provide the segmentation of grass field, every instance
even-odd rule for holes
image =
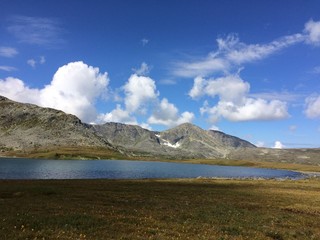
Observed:
[[[0,239],[179,239],[320,239],[320,179],[310,179],[295,181],[257,180],[217,180],[195,179],[189,180],[55,180],[0,181]]]

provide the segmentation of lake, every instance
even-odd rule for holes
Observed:
[[[178,178],[195,178],[199,177],[218,178],[274,178],[281,179],[286,178],[293,179],[297,179],[305,177],[303,174],[293,171],[269,169],[242,167],[209,165],[199,164],[174,163],[160,162],[133,161],[123,160],[44,160],[34,159],[12,158],[0,158],[0,179],[137,179]]]

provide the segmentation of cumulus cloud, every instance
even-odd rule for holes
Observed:
[[[281,149],[285,148],[285,144],[284,146],[280,141],[275,141],[273,148],[277,149]]]
[[[233,102],[223,101],[219,101],[217,105],[210,107],[205,105],[205,106],[201,108],[201,113],[204,114],[204,113],[209,114],[210,122],[216,122],[222,118],[232,121],[242,121],[265,120],[277,120],[287,118],[289,115],[287,111],[286,103],[276,100],[268,102],[262,99],[258,99],[246,98],[241,105]]]
[[[132,75],[131,75],[127,83],[125,84],[123,88],[126,96],[125,98],[125,102],[126,110],[130,112],[135,112],[139,110],[140,112],[144,112],[145,110],[143,107],[148,103],[153,101],[156,100],[159,94],[156,90],[156,86],[154,80],[148,77],[142,76],[136,75],[138,74],[134,74]]]
[[[219,127],[215,125],[213,125],[208,129],[215,131],[220,131]]]
[[[176,126],[180,124],[188,122],[192,122],[194,118],[194,114],[190,112],[184,112],[180,115],[179,116],[179,111],[175,105],[171,103],[165,98],[163,98],[159,104],[155,107],[155,110],[151,116],[149,117],[148,122],[150,124],[157,124],[166,126],[171,127]]]
[[[305,27],[304,31],[307,35],[306,42],[313,45],[319,46],[320,44],[320,21],[316,22],[312,20],[310,20],[305,25]]]
[[[305,103],[305,115],[309,118],[319,118],[320,116],[320,95],[314,95],[306,98]]]
[[[238,74],[234,75],[229,75],[222,77],[214,79],[205,80],[204,78],[199,77],[195,78],[193,87],[188,94],[193,98],[197,98],[203,95],[207,95],[211,97],[219,96],[220,99],[224,101],[241,102],[243,101],[243,99],[249,91],[250,87],[249,83],[243,81]]]
[[[265,143],[262,141],[258,141],[255,145],[258,147],[265,147]]]
[[[100,114],[98,117],[98,122],[119,122],[127,124],[138,125],[137,121],[136,121],[135,117],[131,116],[129,112],[121,108],[121,107],[118,103],[115,109],[108,113],[104,114]]]
[[[91,122],[95,120],[97,116],[95,105],[95,101],[100,97],[102,93],[106,92],[109,81],[107,73],[100,73],[98,68],[95,68],[82,62],[72,62],[59,68],[53,77],[52,81],[42,89],[32,89],[25,85],[23,81],[15,78],[8,78],[4,80],[0,80],[0,94],[17,101],[33,103],[45,107],[55,108],[77,116],[85,122]]]
[[[5,79],[0,79],[0,95],[2,95],[10,99],[20,102],[27,103],[31,103],[39,105],[41,105],[41,101],[39,97],[40,95],[40,90],[38,89],[33,89],[26,86],[24,82],[17,78],[9,77]]]
[[[268,101],[264,99],[248,97],[248,95],[250,88],[250,84],[242,80],[239,75],[227,75],[229,76],[206,80],[202,78],[195,78],[194,85],[189,94],[193,98],[206,95],[212,98],[218,97],[218,103],[210,108],[209,102],[205,100],[204,106],[199,110],[203,114],[208,114],[211,122],[216,122],[222,118],[232,121],[270,120],[284,119],[289,116],[286,102],[275,100]]]
[[[205,96],[214,99],[215,103],[211,106],[207,100],[199,111],[203,114],[208,114],[210,121],[214,123],[222,118],[232,121],[273,120],[283,119],[289,117],[287,106],[287,102],[291,102],[301,98],[301,95],[283,92],[281,93],[250,93],[250,83],[243,81],[238,74],[230,74],[246,64],[262,60],[282,50],[300,43],[306,42],[313,45],[320,45],[320,22],[310,21],[306,23],[303,32],[284,36],[269,42],[261,44],[247,44],[240,41],[238,35],[234,34],[229,34],[226,38],[217,38],[217,49],[209,53],[204,57],[196,57],[188,61],[181,61],[174,63],[172,72],[176,76],[189,78],[193,76],[194,80],[193,86],[189,92],[189,96],[193,99],[198,99]],[[317,99],[310,98],[305,101],[307,106],[305,112],[308,117],[319,117],[319,110]],[[211,79],[210,76],[216,76]]]
[[[178,109],[174,104],[169,102],[167,98],[159,99],[160,94],[157,90],[155,82],[152,78],[138,75],[136,72],[130,76],[128,80],[122,88],[124,95],[124,108],[119,103],[114,110],[105,114],[101,114],[98,119],[98,122],[121,122],[123,123],[139,125],[145,128],[151,129],[150,124],[163,125],[169,127],[175,126],[187,122],[191,122],[194,118],[194,114],[190,112],[184,112],[180,114]],[[138,123],[135,115],[149,115],[147,123]]]
[[[73,62],[59,68],[55,74],[51,83],[41,90],[41,96],[43,105],[59,109],[74,114],[85,121],[92,121],[96,119],[95,101],[102,93],[106,92],[109,81],[107,73],[100,73],[99,68],[95,68],[81,62]]]
[[[9,47],[0,47],[0,56],[4,57],[8,57],[10,58],[15,56],[19,53],[18,52],[15,48]]]

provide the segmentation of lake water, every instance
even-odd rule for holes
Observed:
[[[203,177],[234,178],[276,178],[280,179],[285,178],[295,179],[304,178],[303,174],[297,172],[282,170],[266,169],[242,167],[222,166],[195,164],[157,162],[117,160],[48,160],[7,158],[0,158],[0,179],[134,179],[157,178],[192,178]]]

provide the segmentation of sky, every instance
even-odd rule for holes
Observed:
[[[0,94],[18,102],[31,103],[44,107],[55,108],[77,116],[84,122],[98,124],[117,122],[139,125],[150,130],[162,131],[186,122],[190,122],[204,129],[218,130],[245,139],[258,146],[281,148],[320,148],[320,1],[312,0],[255,1],[219,0],[135,0],[67,0],[0,0]]]

